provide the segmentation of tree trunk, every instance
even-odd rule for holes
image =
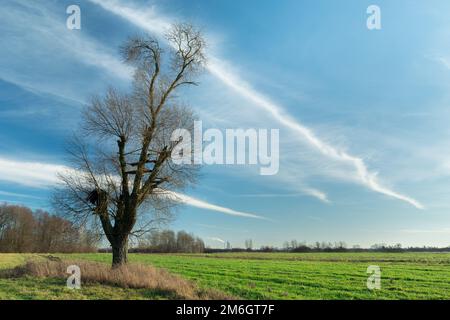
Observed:
[[[112,253],[113,257],[112,262],[112,267],[114,268],[119,267],[127,263],[128,261],[128,256],[127,258],[128,252],[128,239],[125,239],[120,241],[116,241],[112,246]]]

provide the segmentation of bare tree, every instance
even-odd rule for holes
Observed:
[[[247,251],[252,251],[253,247],[253,243],[252,239],[246,239],[245,242],[245,247]]]
[[[5,207],[6,207],[4,203],[3,205],[0,206],[0,240],[4,231],[8,226],[11,220],[11,216],[9,212],[7,211]]]
[[[56,206],[80,222],[98,221],[111,245],[113,254],[113,267],[127,262],[128,242],[131,235],[139,236],[152,229],[159,223],[167,222],[171,217],[170,213],[174,198],[170,192],[183,188],[194,182],[196,168],[191,165],[175,165],[171,160],[172,151],[182,140],[171,141],[172,132],[179,127],[192,130],[194,115],[190,110],[177,104],[175,95],[183,86],[196,85],[195,78],[203,68],[205,61],[204,53],[205,43],[200,33],[187,23],[173,26],[166,36],[170,46],[163,49],[156,38],[130,38],[123,47],[122,52],[125,60],[136,68],[135,74],[134,89],[131,94],[123,94],[111,88],[103,98],[95,97],[84,113],[82,130],[78,133],[68,152],[75,169],[60,174],[61,186],[55,193],[54,202]]]

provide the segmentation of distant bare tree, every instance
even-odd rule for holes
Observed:
[[[0,206],[0,236],[2,235],[4,230],[7,228],[9,223],[11,219],[9,212],[6,210],[5,209],[5,205],[1,205],[3,206]]]
[[[296,240],[291,240],[290,245],[291,248],[294,249],[298,247],[298,241]]]
[[[245,247],[247,251],[251,251],[253,248],[253,243],[252,239],[249,239],[245,240]]]
[[[0,226],[0,251],[5,252],[32,252],[35,244],[34,235],[36,224],[31,210],[27,208],[19,206],[9,206],[5,204],[0,207],[0,219],[4,222]]]
[[[60,174],[61,185],[55,194],[54,203],[58,209],[73,217],[78,222],[98,221],[112,247],[113,259],[113,267],[126,263],[127,259],[129,237],[142,235],[156,226],[169,220],[174,198],[168,192],[183,188],[194,182],[196,168],[191,165],[175,165],[171,160],[171,153],[180,141],[170,141],[173,131],[178,128],[192,129],[194,117],[192,112],[187,108],[178,106],[174,96],[183,86],[196,85],[195,78],[203,68],[205,60],[204,53],[205,43],[201,34],[188,24],[180,24],[172,27],[167,36],[170,45],[163,50],[156,38],[130,38],[122,48],[124,59],[136,68],[133,93],[126,95],[111,88],[103,98],[95,97],[84,113],[82,129],[76,135],[69,151],[74,170]]]

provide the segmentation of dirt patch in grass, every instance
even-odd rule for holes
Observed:
[[[165,270],[146,265],[138,264],[129,264],[113,269],[108,265],[102,263],[82,261],[58,260],[49,259],[44,261],[40,260],[31,260],[22,265],[12,269],[0,270],[0,278],[7,278],[33,277],[44,278],[57,278],[66,279],[71,275],[67,273],[67,267],[71,265],[75,265],[79,267],[81,271],[81,279],[82,285],[91,284],[97,284],[130,289],[148,289],[159,293],[172,299],[207,300],[213,300],[232,299],[233,297],[217,290],[213,289],[207,289],[198,287],[195,283],[172,274]]]

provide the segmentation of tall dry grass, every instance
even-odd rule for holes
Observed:
[[[51,260],[30,260],[23,265],[2,273],[4,277],[19,277],[28,276],[44,278],[61,278],[66,279],[70,275],[66,272],[69,265],[77,265],[81,271],[81,280],[82,284],[100,284],[124,288],[149,289],[157,291],[175,299],[179,299],[198,300],[196,299],[208,300],[231,299],[232,297],[224,293],[217,290],[200,288],[192,282],[170,273],[163,269],[141,264],[129,264],[113,269],[108,265],[101,263],[82,261],[58,260],[53,259]]]

